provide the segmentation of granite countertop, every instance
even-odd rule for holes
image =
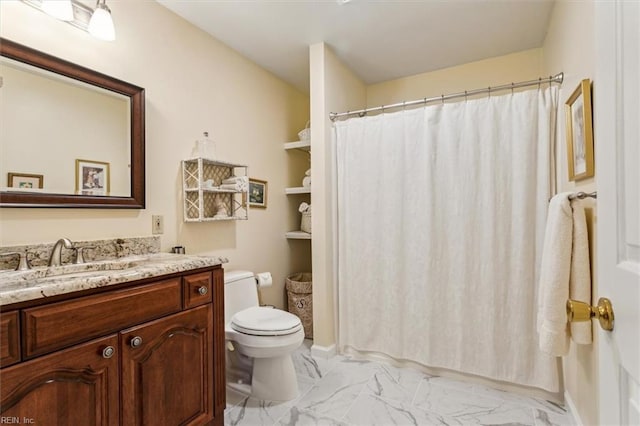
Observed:
[[[86,263],[80,265],[70,264],[57,267],[39,267],[26,271],[0,271],[0,306],[84,290],[108,286],[142,279],[149,278],[227,263],[227,259],[221,257],[186,255],[164,253],[146,254]]]

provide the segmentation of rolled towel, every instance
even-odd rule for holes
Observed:
[[[230,184],[243,183],[248,184],[248,177],[246,176],[232,176],[222,181],[222,184]]]
[[[310,188],[311,184],[311,178],[310,176],[306,176],[303,178],[302,185],[302,186],[306,188]]]

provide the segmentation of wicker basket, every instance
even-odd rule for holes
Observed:
[[[307,121],[306,126],[305,124],[305,129],[301,130],[298,134],[300,141],[306,141],[310,139],[310,121]]]
[[[303,212],[301,215],[301,223],[300,227],[301,231],[308,233],[311,233],[311,212]]]
[[[286,286],[288,305],[288,311],[299,317],[303,326],[306,338],[313,338],[313,316],[312,293],[312,274],[307,272],[299,273],[293,274],[286,278]]]

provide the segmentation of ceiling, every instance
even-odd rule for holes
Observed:
[[[367,84],[371,84],[542,46],[553,6],[553,0],[390,0],[383,1],[363,0],[294,0],[285,1],[265,0],[156,0],[163,5],[279,77],[308,93],[309,88],[309,45],[323,41],[329,45],[343,62]]]

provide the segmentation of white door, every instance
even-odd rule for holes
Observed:
[[[600,425],[640,425],[640,106],[640,2],[624,0],[596,2],[596,74],[593,82],[595,114],[596,175],[598,190],[597,212],[598,278],[598,296],[611,299],[615,317],[614,330],[608,333],[599,328]]]

